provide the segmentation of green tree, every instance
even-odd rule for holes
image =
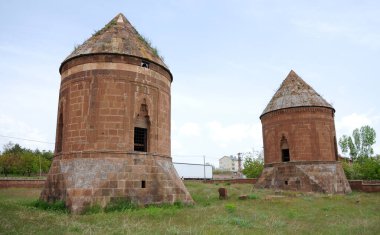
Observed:
[[[6,177],[10,174],[14,174],[17,171],[19,163],[19,158],[15,157],[13,154],[9,153],[3,153],[0,157],[0,168],[5,177]]]
[[[39,173],[41,168],[41,173],[48,173],[54,154],[50,151],[39,151],[38,149],[34,150],[35,151],[21,147],[19,144],[14,144],[10,142],[3,147],[4,151],[0,157],[0,171],[5,175],[13,174],[20,175],[20,174],[29,176]]]
[[[8,143],[3,146],[3,150],[4,148],[3,154],[14,154],[12,155],[20,156],[24,150],[19,144],[14,144],[11,142]]]
[[[31,176],[32,173],[37,173],[39,170],[39,161],[38,156],[34,155],[31,151],[26,151],[22,154],[21,159],[21,169],[22,173],[27,175],[30,176]]]
[[[258,153],[255,158],[254,153],[246,153],[245,156],[244,162],[243,164],[244,168],[242,171],[243,174],[249,178],[258,178],[261,174],[264,168],[262,153]]]
[[[367,157],[371,157],[374,153],[372,145],[376,143],[376,133],[374,129],[367,125],[362,127],[359,129],[357,128],[353,131],[352,136],[343,135],[339,140],[339,145],[343,153],[348,153],[353,161]]]
[[[342,165],[345,172],[347,178],[353,180],[357,179],[358,180],[380,180],[380,156],[375,156],[377,157],[370,157],[361,159],[361,161],[357,161],[352,163],[346,162],[342,162]]]

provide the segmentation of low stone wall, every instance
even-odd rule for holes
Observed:
[[[45,179],[18,179],[12,178],[6,179],[2,178],[4,179],[0,179],[0,188],[12,188],[10,187],[19,188],[43,188],[45,181]],[[380,192],[380,181],[378,180],[369,181],[357,180],[349,180],[349,182],[351,189],[356,191],[371,192]],[[250,178],[248,179],[234,179],[212,180],[207,180],[203,183],[223,183],[246,184],[255,184],[258,180],[255,178]]]
[[[26,179],[8,178],[4,178],[0,179],[0,188],[13,188],[11,187],[18,188],[41,188],[43,187],[45,183],[45,179]]]
[[[257,182],[257,178],[248,178],[246,179],[220,179],[206,180],[202,182],[207,183],[212,183],[210,184],[219,183],[223,183],[240,184],[255,184]]]
[[[380,192],[380,180],[367,181],[365,180],[349,180],[349,183],[352,190],[367,192]]]

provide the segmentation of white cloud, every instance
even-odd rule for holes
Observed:
[[[348,131],[351,133],[347,133],[347,134],[351,134],[352,129],[353,131],[355,128],[359,128],[364,125],[369,125],[371,126],[373,122],[372,123],[372,118],[367,115],[363,114],[352,113],[352,114],[345,116],[339,120],[336,121],[336,127],[337,131]]]
[[[261,124],[259,123],[251,124],[237,123],[227,126],[223,126],[219,121],[215,121],[208,123],[209,130],[211,139],[215,142],[221,147],[226,147],[231,144],[238,142],[241,142],[247,139],[252,139],[253,143],[252,144],[258,145],[262,142],[261,137],[262,139]]]
[[[179,128],[179,133],[186,136],[200,136],[201,130],[200,126],[196,123],[192,122],[187,122]]]

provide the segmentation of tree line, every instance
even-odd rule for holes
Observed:
[[[30,176],[49,173],[48,172],[53,159],[54,155],[52,151],[47,151],[43,150],[41,151],[37,149],[33,150],[21,147],[19,144],[14,144],[10,142],[4,146],[3,150],[0,154],[0,173],[7,177],[7,176],[14,175]]]

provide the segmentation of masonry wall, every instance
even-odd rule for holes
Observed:
[[[55,156],[40,198],[48,202],[63,200],[72,212],[79,213],[89,206],[96,204],[104,206],[111,201],[121,198],[140,204],[171,203],[178,201],[186,203],[194,202],[175,170],[170,155],[170,88],[172,77],[169,70],[157,64],[132,56],[112,54],[99,54],[76,57],[63,63],[60,70],[61,74],[61,84],[57,119],[56,144]],[[134,150],[134,130],[138,123],[148,129],[147,142],[147,152],[138,152]]]
[[[170,72],[153,63],[149,63],[149,68],[141,67],[142,59],[123,55],[92,55],[79,57],[65,63],[61,69],[61,86],[59,99],[58,122],[61,114],[63,119],[62,135],[57,135],[57,143],[62,143],[62,152],[93,151],[102,151],[131,152],[134,148],[134,125],[142,104],[147,106],[149,118],[148,152],[170,156],[170,86],[172,78]],[[58,124],[57,133],[61,132]]]
[[[264,146],[264,160],[265,164],[279,163],[282,162],[281,144],[281,140],[284,136],[289,144],[290,161],[336,161],[337,153],[334,120],[334,112],[331,108],[317,107],[299,107],[295,108],[284,109],[268,113],[261,117]]]
[[[54,159],[48,175],[44,189],[41,194],[41,198],[46,201],[50,202],[58,200],[62,200],[66,202],[66,206],[74,213],[79,213],[88,206],[97,204],[104,207],[110,201],[122,198],[141,205],[161,203],[172,203],[179,201],[186,203],[191,203],[193,202],[191,197],[175,170],[170,157],[150,154],[148,153],[121,154],[109,153],[95,153],[91,154],[82,154],[75,156],[70,156],[64,155],[58,156]]]

